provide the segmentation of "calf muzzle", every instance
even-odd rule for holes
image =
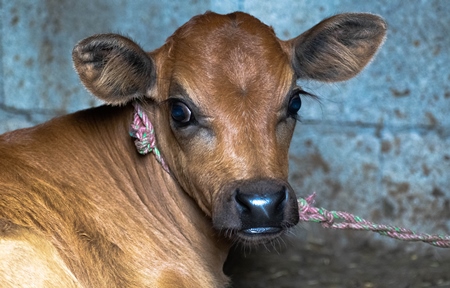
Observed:
[[[215,227],[230,234],[230,230],[232,235],[246,241],[260,241],[269,240],[280,235],[284,231],[288,228],[298,223],[298,207],[295,194],[287,183],[283,181],[272,179],[264,179],[260,180],[248,180],[235,182],[227,186],[222,192],[229,195],[222,198],[213,216],[213,222]]]
[[[256,192],[259,190],[255,190],[255,185],[246,185],[237,189],[234,196],[236,206],[240,216],[241,224],[241,228],[240,232],[250,234],[279,233],[282,229],[282,225],[284,217],[284,212],[288,198],[288,192],[284,186],[274,185],[271,183],[267,183],[271,189],[262,194]]]

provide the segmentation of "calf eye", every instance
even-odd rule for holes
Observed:
[[[187,105],[181,102],[176,102],[172,104],[171,109],[171,116],[174,121],[179,123],[180,124],[188,125],[191,120],[192,115],[191,111]]]
[[[295,115],[300,110],[302,103],[300,96],[299,97],[300,91],[296,91],[291,98],[288,105],[288,111],[290,115]]]

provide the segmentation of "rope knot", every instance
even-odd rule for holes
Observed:
[[[335,216],[330,212],[324,209],[315,207],[312,205],[316,202],[314,199],[316,195],[314,191],[314,193],[305,198],[299,199],[299,212],[301,221],[305,221],[321,223],[323,227],[327,228],[331,228],[333,225],[335,220]]]
[[[148,117],[144,112],[141,106],[136,102],[134,102],[133,105],[135,109],[133,117],[133,121],[130,127],[130,131],[129,133],[131,137],[136,138],[134,142],[138,152],[143,155],[153,152],[157,160],[162,166],[166,172],[171,173],[167,165],[162,157],[160,152],[156,145],[156,140],[154,128]]]

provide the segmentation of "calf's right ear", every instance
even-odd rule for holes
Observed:
[[[141,47],[128,38],[115,34],[98,34],[85,39],[79,42],[73,49],[72,56],[75,68],[84,86],[93,94],[107,103],[113,105],[122,105],[136,98],[149,95],[149,91],[154,84],[156,79],[154,63],[150,57],[143,51]]]

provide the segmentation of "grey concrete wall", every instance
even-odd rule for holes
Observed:
[[[346,83],[324,84],[309,82],[299,83],[308,91],[321,96],[321,103],[305,99],[301,113],[303,121],[297,128],[291,151],[291,182],[301,196],[317,191],[317,204],[331,210],[345,210],[378,222],[396,224],[425,232],[450,234],[450,68],[450,5],[445,1],[359,1],[355,0],[327,1],[281,0],[275,1],[237,0],[225,2],[216,0],[178,1],[113,1],[101,0],[79,1],[62,0],[34,1],[16,1],[0,0],[0,132],[34,125],[57,115],[100,104],[80,85],[71,63],[71,49],[78,40],[96,33],[107,32],[119,32],[132,37],[148,50],[159,47],[174,30],[194,15],[210,10],[222,13],[241,10],[251,13],[274,27],[281,39],[294,37],[326,17],[342,12],[371,12],[383,16],[389,24],[388,39],[375,60],[360,76]],[[313,242],[343,246],[370,243],[405,249],[426,250],[428,246],[393,241],[364,232],[328,232],[316,224],[303,224],[294,233],[299,237]]]

